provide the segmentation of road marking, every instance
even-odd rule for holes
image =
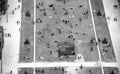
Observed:
[[[89,3],[91,15],[93,27],[95,35],[96,41],[98,44],[98,40],[96,30],[95,23],[92,10],[91,0],[89,0]],[[101,63],[102,62],[101,57],[101,53],[99,47],[99,45],[97,45],[98,52],[99,56],[99,62]],[[103,66],[101,65],[102,70],[102,74],[104,74]]]

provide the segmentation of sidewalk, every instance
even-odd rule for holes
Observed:
[[[8,17],[6,20],[7,15],[3,16],[2,20],[2,24],[1,24],[4,28],[4,35],[5,33],[4,37],[5,35],[4,40],[4,45],[3,52],[2,61],[3,59],[2,64],[3,72],[6,73],[8,73],[12,70],[14,74],[17,74],[17,65],[16,65],[18,61],[19,51],[19,44],[20,34],[19,30],[20,26],[19,24],[18,26],[16,22],[19,21],[17,20],[21,18],[21,14],[20,9],[21,8],[17,9],[19,4],[17,1],[18,0],[8,0],[8,4],[10,4],[8,11]],[[13,16],[12,11],[13,9],[15,13],[14,14]],[[10,36],[7,35],[9,34]]]

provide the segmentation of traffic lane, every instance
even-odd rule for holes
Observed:
[[[105,17],[105,13],[103,5],[102,0],[91,0],[91,2],[93,14],[94,19],[95,23],[96,31],[98,39],[99,43],[98,41],[101,54],[101,57],[102,61],[107,62],[115,62],[116,61],[115,54],[114,53],[112,44],[110,36],[108,27],[107,22]]]

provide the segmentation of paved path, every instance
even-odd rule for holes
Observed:
[[[45,63],[41,63],[37,62],[39,63],[20,63],[16,65],[20,68],[25,67],[34,67],[32,68],[37,67],[61,67],[74,66],[81,66],[81,65],[85,67],[102,67],[100,66],[109,67],[118,67],[117,63],[111,63],[101,62],[103,63],[99,62],[81,62],[77,63],[71,62],[67,63],[69,62],[65,62],[57,63],[59,62],[53,63],[49,63],[49,64],[46,62],[47,63],[43,62]]]
[[[36,0],[34,0],[34,55],[33,59],[34,63],[36,59],[35,55],[36,57]]]
[[[20,30],[19,32],[20,25],[16,25],[18,24],[16,23],[19,19],[20,21],[21,13],[20,9],[17,9],[17,7],[20,3],[17,2],[17,0],[8,0],[8,4],[10,4],[8,11],[8,17],[7,19],[7,15],[3,16],[2,21],[2,25],[4,28],[5,37],[4,38],[4,43],[3,54],[2,59],[3,57],[2,61],[3,59],[2,64],[3,72],[7,73],[11,71],[12,69],[13,71],[14,72],[12,73],[17,74],[17,65],[16,65],[18,61],[19,53],[19,45],[20,39],[19,41],[20,37]],[[11,37],[6,36],[8,33],[11,34]],[[15,10],[14,15],[12,15],[12,10]],[[16,11],[15,9],[16,7]]]

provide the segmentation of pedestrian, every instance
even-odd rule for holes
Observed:
[[[10,74],[12,74],[12,71],[10,71]]]
[[[114,17],[114,21],[117,22],[117,17]]]
[[[118,7],[118,5],[113,5],[113,6],[116,10]]]

